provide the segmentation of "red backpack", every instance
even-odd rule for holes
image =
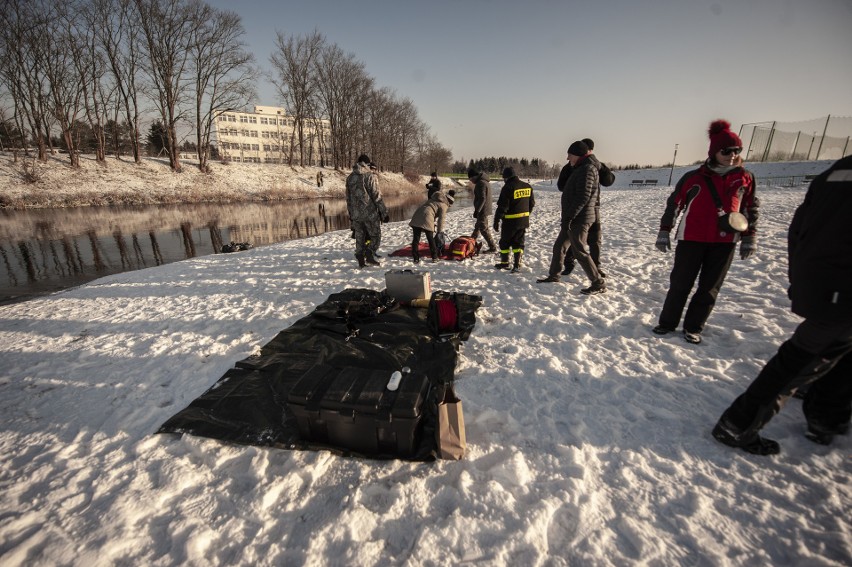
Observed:
[[[461,260],[472,256],[478,253],[483,243],[477,243],[474,238],[467,236],[461,236],[454,239],[449,245],[448,250],[448,254],[452,259]]]

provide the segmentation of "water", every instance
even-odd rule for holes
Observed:
[[[221,252],[223,244],[247,242],[256,247],[350,228],[344,199],[303,199],[296,201],[268,203],[198,204],[127,207],[84,207],[68,209],[38,209],[0,212],[0,304],[13,303],[82,284],[104,276]],[[425,193],[416,195],[384,197],[392,222],[407,220],[425,199]],[[468,191],[459,190],[452,210],[472,205],[472,196]]]

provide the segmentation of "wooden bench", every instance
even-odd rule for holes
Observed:
[[[653,179],[647,179],[643,180],[641,179],[632,180],[629,184],[629,186],[656,186],[659,180]]]

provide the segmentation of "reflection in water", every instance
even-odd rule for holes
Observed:
[[[344,200],[305,199],[298,201],[279,203],[204,204],[136,207],[85,207],[70,209],[44,209],[0,212],[0,305],[82,284],[106,275],[160,265],[188,258],[221,252],[223,245],[232,242],[249,242],[255,247],[349,228],[349,220]],[[425,200],[425,194],[385,198],[392,222],[410,219],[415,208]],[[471,198],[468,191],[458,191],[454,209],[471,205]]]

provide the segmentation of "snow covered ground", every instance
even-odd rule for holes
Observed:
[[[383,288],[385,270],[412,266],[406,259],[385,257],[381,268],[357,270],[348,230],[236,253],[208,256],[103,278],[85,286],[0,309],[0,563],[4,565],[618,565],[852,565],[852,439],[841,436],[828,448],[807,441],[798,400],[792,400],[764,431],[783,445],[778,457],[756,457],[717,444],[708,433],[720,414],[798,324],[786,298],[786,230],[806,187],[761,187],[762,213],[758,254],[747,262],[736,258],[700,346],[689,345],[678,335],[659,337],[651,333],[665,294],[673,255],[654,250],[657,223],[670,188],[616,188],[603,192],[604,268],[610,277],[608,294],[588,298],[578,293],[587,283],[578,272],[557,284],[536,284],[535,277],[545,275],[559,214],[559,193],[542,183],[528,236],[526,268],[520,275],[493,270],[493,258],[427,264],[435,288],[483,295],[475,330],[462,349],[457,389],[464,402],[469,451],[464,461],[421,463],[340,458],[327,452],[295,451],[230,445],[206,438],[153,434],[161,424],[213,384],[226,371],[335,292],[348,287]],[[410,228],[402,221],[385,226],[383,253],[409,242]],[[458,236],[472,229],[471,209],[451,210],[447,233]]]

